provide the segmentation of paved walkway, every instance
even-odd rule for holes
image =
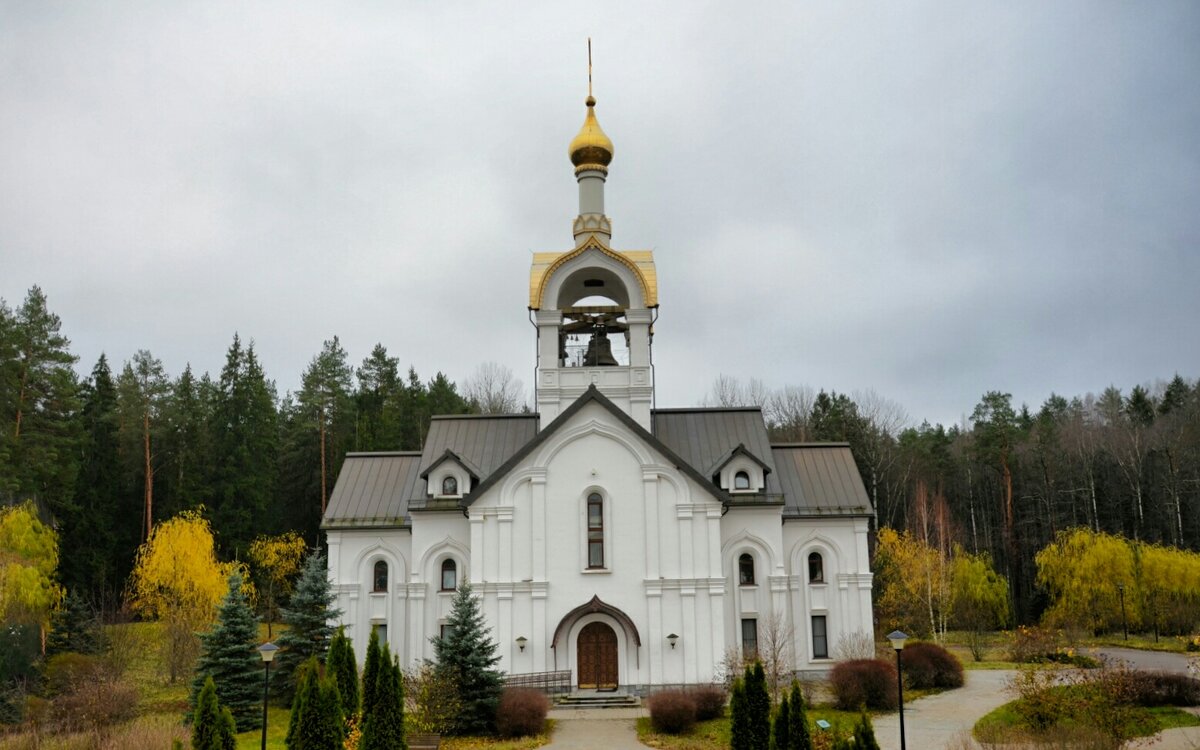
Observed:
[[[963,736],[968,737],[976,721],[991,710],[1012,699],[1005,689],[1007,682],[1015,672],[1011,670],[967,670],[965,674],[966,681],[964,687],[920,699],[905,705],[906,747],[922,750],[938,750],[949,747],[956,748],[970,746],[961,744]],[[888,714],[874,719],[875,734],[882,750],[896,750],[900,747],[899,737],[898,714]]]
[[[644,707],[617,709],[554,709],[549,712],[548,717],[557,720],[553,741],[545,747],[567,750],[645,750],[646,746],[637,741],[635,723],[637,718],[649,715]]]

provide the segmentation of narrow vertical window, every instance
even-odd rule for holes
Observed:
[[[373,575],[373,593],[386,592],[388,587],[388,567],[385,561],[380,560],[374,564]]]
[[[816,583],[824,582],[823,559],[820,553],[814,552],[808,556],[809,582]]]
[[[741,619],[742,654],[744,659],[752,659],[757,657],[758,653],[757,628],[757,620],[752,618]]]
[[[822,615],[816,615],[812,617],[812,636],[813,654],[814,658],[828,658],[828,647],[826,625],[826,616]]]
[[[372,627],[381,645],[387,643],[387,623],[375,623]]]
[[[749,586],[755,584],[755,580],[754,561],[752,555],[744,552],[739,558],[738,562],[739,576],[739,585]]]
[[[588,496],[587,508],[588,569],[604,569],[604,536],[603,513],[603,498],[597,493],[593,493]]]
[[[441,566],[441,591],[453,591],[457,589],[457,567],[455,561],[451,559],[445,559]]]
[[[458,495],[458,486],[457,479],[453,476],[447,476],[442,481],[442,495]]]
[[[739,471],[735,474],[734,481],[734,489],[736,490],[745,491],[750,490],[750,479],[748,473],[744,471]]]

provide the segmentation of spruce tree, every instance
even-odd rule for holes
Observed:
[[[278,693],[286,698],[292,695],[296,687],[295,674],[298,665],[310,657],[323,658],[328,649],[333,630],[332,623],[342,612],[332,606],[336,596],[332,593],[324,555],[314,549],[306,559],[295,587],[289,606],[281,608],[282,621],[290,627],[276,639],[281,649],[275,660],[278,665],[277,678],[272,682],[277,685]]]
[[[451,679],[456,686],[462,709],[454,728],[454,733],[480,735],[494,733],[496,712],[503,687],[502,675],[495,667],[500,660],[496,653],[496,645],[489,636],[478,602],[473,595],[469,584],[463,582],[455,595],[447,622],[448,636],[435,640],[435,671]]]
[[[207,677],[199,693],[192,719],[193,726],[192,735],[192,750],[236,750],[236,732],[232,715],[227,707],[220,706],[217,696],[216,687],[212,677]]]
[[[788,695],[785,693],[782,697],[774,719],[773,728],[772,747],[776,750],[792,750],[789,738],[790,724]]]
[[[104,646],[103,632],[93,610],[72,590],[66,596],[63,607],[53,613],[50,620],[50,630],[47,636],[46,645],[47,656],[59,653],[70,652],[85,654],[95,654],[100,652]]]
[[[215,681],[222,704],[230,709],[241,732],[261,727],[261,704],[262,664],[257,652],[257,624],[242,587],[242,576],[235,572],[228,579],[228,591],[219,608],[217,622],[211,630],[201,635],[201,655],[197,664],[191,697],[193,707],[208,677]]]
[[[745,685],[742,678],[736,678],[733,684],[730,704],[731,724],[731,750],[756,750],[752,740],[747,706]]]
[[[337,682],[342,708],[343,715],[347,717],[357,714],[359,710],[359,691],[357,666],[351,642],[345,635],[343,627],[339,627],[332,640],[326,659],[326,670]]]
[[[382,653],[377,631],[372,627],[369,639],[362,678],[362,713],[364,717],[374,710],[376,702],[376,688],[378,677],[382,663]]]
[[[401,672],[397,663],[389,659],[387,663],[382,664],[377,679],[373,710],[368,714],[364,713],[364,721],[358,750],[406,750],[404,723],[404,703]]]
[[[771,710],[769,693],[767,689],[765,673],[761,662],[756,661],[753,667],[746,667],[745,686],[745,696],[748,719],[748,727],[751,739],[751,746],[755,748],[768,748],[770,741],[770,714]]]
[[[791,744],[789,750],[813,750],[813,742],[807,718],[804,698],[798,681],[793,681],[791,687],[789,740]]]

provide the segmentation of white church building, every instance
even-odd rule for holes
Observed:
[[[614,148],[595,117],[595,100],[589,95],[585,123],[569,147],[580,196],[571,250],[533,254],[528,304],[537,328],[536,414],[433,417],[422,451],[348,454],[322,520],[329,547],[329,569],[342,619],[362,658],[371,629],[385,637],[403,666],[431,658],[457,585],[468,580],[480,600],[505,672],[516,674],[570,670],[573,687],[640,690],[656,685],[711,682],[729,649],[752,654],[766,637],[785,638],[796,671],[828,670],[841,639],[873,632],[868,542],[870,503],[846,444],[771,444],[761,408],[655,409],[652,343],[659,302],[653,252],[613,248],[603,192]]]

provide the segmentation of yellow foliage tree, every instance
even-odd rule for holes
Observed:
[[[52,528],[41,522],[32,503],[26,503],[0,509],[0,618],[5,622],[20,622],[38,625],[44,635],[50,614],[63,599],[63,589],[53,580],[59,560],[57,535]]]
[[[951,608],[950,560],[937,549],[925,543],[907,531],[898,532],[890,528],[884,528],[879,531],[876,550],[875,567],[879,582],[879,595],[875,605],[883,631],[903,629],[913,635],[938,637],[943,631]]]
[[[227,591],[228,576],[236,570],[243,572],[241,563],[222,563],[217,560],[213,536],[208,522],[197,511],[186,511],[154,527],[146,543],[139,547],[129,585],[128,596],[130,607],[144,617],[161,620],[165,624],[164,657],[172,683],[193,663],[199,650],[196,635],[214,620],[217,606]]]
[[[968,645],[976,662],[982,660],[984,643],[982,636],[983,632],[1007,624],[1009,613],[1009,586],[1005,577],[996,572],[987,553],[975,555],[968,553],[958,545],[954,545],[951,567],[951,608],[955,625],[967,632]]]
[[[278,619],[278,598],[290,591],[292,581],[298,573],[307,546],[302,537],[293,530],[277,536],[260,536],[252,542],[248,550],[248,555],[253,562],[258,575],[264,599],[264,613],[268,626],[268,639],[272,636],[272,623]]]
[[[1141,609],[1139,605],[1137,568],[1133,546],[1123,537],[1093,531],[1086,528],[1076,528],[1059,532],[1054,541],[1036,554],[1035,559],[1037,567],[1037,580],[1049,593],[1052,603],[1045,613],[1044,620],[1048,625],[1082,627],[1097,633],[1121,628],[1123,616],[1134,629],[1141,625]],[[1122,598],[1125,610],[1122,614]]]

